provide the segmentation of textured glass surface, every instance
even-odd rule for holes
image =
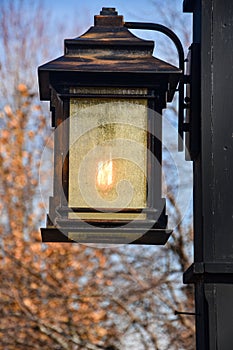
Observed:
[[[74,219],[78,218],[80,219],[89,220],[93,219],[93,216],[96,219],[103,219],[103,215],[105,220],[110,220],[114,217],[115,220],[135,220],[133,219],[141,220],[145,220],[146,218],[146,214],[142,213],[138,214],[139,213],[123,213],[119,212],[118,214],[117,212],[111,213],[113,212],[107,213],[102,213],[104,212],[97,213],[99,212],[91,213],[85,213],[81,212],[77,213],[76,212],[72,212],[68,214],[70,219]]]
[[[101,99],[93,98],[73,98],[70,102],[70,138],[69,161],[69,206],[87,208],[91,207],[98,208],[110,208],[114,209],[127,208],[142,208],[146,207],[147,145],[147,99],[117,99],[112,100],[108,98]],[[124,218],[125,214],[118,213],[118,217]],[[82,218],[89,218],[87,214],[82,214]],[[132,219],[136,214],[130,214]],[[75,217],[74,213],[69,217]],[[99,218],[98,213],[95,218]]]
[[[97,233],[92,231],[90,232],[68,232],[68,238],[77,242],[93,242],[93,240],[97,243],[115,243],[119,244],[120,243],[125,244],[130,243],[135,240],[141,238],[142,234],[140,233],[136,233],[136,232],[128,234],[126,233],[122,233],[121,231],[117,231],[113,233],[108,231],[106,228],[104,231],[100,232]]]

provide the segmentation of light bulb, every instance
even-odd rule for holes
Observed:
[[[97,169],[96,184],[99,189],[103,191],[107,191],[111,189],[113,185],[113,163],[111,157],[109,160],[101,161],[98,162]]]

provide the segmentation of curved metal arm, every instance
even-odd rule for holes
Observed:
[[[178,150],[181,151],[183,150],[183,133],[186,129],[187,125],[184,122],[184,78],[183,80],[184,74],[184,52],[182,44],[180,40],[176,34],[171,30],[165,26],[160,24],[155,23],[133,22],[124,22],[124,26],[130,29],[152,30],[163,33],[171,39],[175,45],[178,53],[179,59],[179,68],[183,71],[182,77],[179,83],[178,91],[179,93],[178,116]]]

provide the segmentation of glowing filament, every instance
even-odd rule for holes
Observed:
[[[112,160],[108,160],[110,161],[101,161],[98,163],[97,176],[97,184],[100,189],[104,190],[108,190],[112,187],[113,181],[113,165]]]

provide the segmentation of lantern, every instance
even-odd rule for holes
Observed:
[[[65,40],[65,55],[39,67],[39,80],[40,96],[42,100],[50,100],[52,115],[52,125],[55,129],[54,146],[54,192],[50,202],[46,228],[41,229],[43,242],[67,242],[165,244],[171,232],[167,228],[167,219],[164,199],[161,194],[162,134],[162,110],[173,97],[181,74],[179,69],[152,56],[154,45],[153,41],[143,40],[135,36],[124,26],[123,17],[118,15],[114,8],[103,8],[99,15],[95,16],[95,25],[79,38]]]

